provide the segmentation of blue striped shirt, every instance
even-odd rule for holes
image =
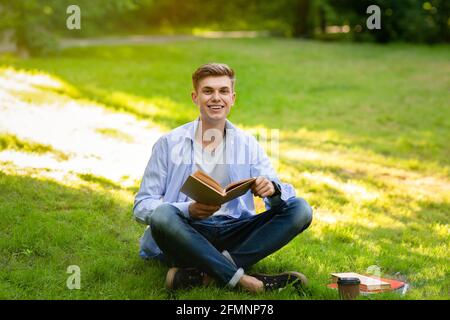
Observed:
[[[140,223],[149,225],[152,213],[161,203],[169,203],[178,208],[186,217],[190,219],[188,208],[192,200],[179,191],[190,174],[195,173],[194,150],[195,133],[199,123],[198,119],[173,130],[159,138],[153,147],[151,156],[146,167],[139,191],[136,195],[133,208],[134,217]],[[282,183],[278,178],[267,155],[255,138],[234,126],[228,119],[225,125],[225,162],[227,166],[231,181],[236,181],[247,178],[263,176],[277,183],[281,188],[281,196],[263,199],[267,209],[279,202],[295,196],[295,190],[290,184]],[[247,193],[229,202],[226,206],[231,217],[236,218],[247,217],[255,214],[253,194],[249,190]],[[141,246],[140,255],[145,258],[157,257],[161,251],[152,237],[149,226],[141,239]]]

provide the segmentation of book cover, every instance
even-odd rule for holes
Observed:
[[[202,171],[198,170],[187,178],[180,191],[192,199],[200,203],[212,205],[221,205],[246,193],[257,178],[250,178],[231,183],[225,187],[223,187],[211,177]]]

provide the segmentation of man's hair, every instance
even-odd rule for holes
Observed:
[[[207,77],[212,76],[228,76],[232,83],[232,89],[234,90],[235,77],[235,73],[233,69],[231,69],[228,65],[220,63],[208,63],[199,67],[192,75],[193,86],[195,90],[197,90],[198,84],[201,80]]]

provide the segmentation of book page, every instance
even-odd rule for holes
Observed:
[[[215,190],[221,194],[223,194],[226,192],[225,191],[221,185],[211,177],[205,173],[199,170],[192,175],[196,178],[202,182],[213,188]]]
[[[249,179],[244,179],[230,184],[225,187],[225,192],[228,192],[237,187],[251,180],[255,180],[255,178],[247,178]]]
[[[247,179],[236,185],[231,189],[226,192],[225,198],[225,202],[229,201],[238,197],[246,193],[254,182],[255,178],[250,178],[252,179]]]

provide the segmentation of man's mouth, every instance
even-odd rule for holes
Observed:
[[[220,105],[208,105],[208,108],[215,110],[219,110],[224,108],[224,106]]]

